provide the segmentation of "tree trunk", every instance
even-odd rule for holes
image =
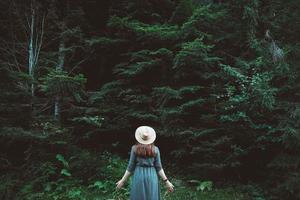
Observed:
[[[28,50],[29,56],[28,60],[29,74],[32,79],[31,86],[31,94],[33,99],[34,97],[34,49],[33,45],[35,24],[35,11],[32,5],[31,8],[31,19],[30,30],[29,43]]]
[[[64,66],[65,58],[65,41],[64,36],[62,36],[60,41],[58,55],[58,63],[56,67],[56,70],[63,70]],[[60,121],[61,100],[61,97],[59,93],[56,97],[55,101],[54,110],[54,118],[59,121]]]
[[[31,81],[30,88],[32,99],[32,110],[34,110],[34,103],[33,103],[35,95],[35,87],[34,83],[35,79],[35,71],[38,63],[40,51],[41,49],[44,31],[44,29],[45,15],[42,16],[41,20],[38,19],[35,0],[31,0],[30,15],[30,21],[29,26],[30,30],[28,38],[29,38],[28,45],[28,66],[29,76],[31,77]]]

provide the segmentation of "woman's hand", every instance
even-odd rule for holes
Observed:
[[[174,186],[169,180],[168,182],[167,180],[166,185],[168,192],[173,192],[174,190]]]
[[[124,181],[122,179],[120,180],[116,183],[116,189],[121,189],[123,187],[124,183]]]
[[[124,184],[127,180],[128,178],[131,174],[131,172],[127,170],[126,170],[123,176],[116,184],[116,189],[118,189],[122,188]]]

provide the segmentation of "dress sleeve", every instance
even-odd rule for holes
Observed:
[[[162,169],[162,165],[160,155],[160,151],[158,147],[156,147],[156,151],[157,150],[154,162],[154,166],[155,166],[157,172],[158,172]]]
[[[136,165],[136,155],[134,151],[134,147],[133,145],[131,149],[129,161],[127,167],[127,171],[131,172],[131,174],[134,170]]]

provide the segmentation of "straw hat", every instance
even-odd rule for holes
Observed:
[[[137,128],[135,132],[135,137],[138,142],[142,144],[150,144],[154,142],[156,138],[156,133],[154,129],[152,127],[148,126],[141,126]]]

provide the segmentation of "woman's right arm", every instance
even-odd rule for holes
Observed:
[[[173,192],[174,190],[174,186],[167,178],[165,174],[163,169],[161,169],[158,173],[160,176],[164,181],[169,192]]]
[[[127,170],[126,170],[123,176],[116,184],[116,188],[119,189],[122,187],[123,187],[124,184],[127,180],[131,174],[131,172],[130,172]]]
[[[134,150],[134,146],[132,146],[130,154],[129,162],[128,163],[127,168],[123,176],[116,184],[117,189],[120,189],[124,184],[132,173],[133,173],[136,166],[135,159],[136,161],[136,156]]]

